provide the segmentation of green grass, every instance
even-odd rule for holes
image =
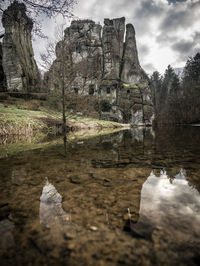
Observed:
[[[62,142],[62,139],[56,139],[44,142],[44,137],[49,133],[56,132],[51,130],[51,124],[62,123],[62,115],[61,113],[43,106],[40,102],[35,100],[29,101],[25,101],[21,99],[9,99],[11,100],[0,103],[0,158],[16,154],[20,152],[35,149],[42,148]],[[69,133],[67,138],[68,142],[72,142],[86,139],[101,135],[109,134],[121,129],[124,126],[116,122],[100,120],[70,113],[66,113],[67,119],[67,124],[71,127],[77,129],[77,131]],[[1,145],[5,142],[7,144]],[[28,141],[30,137],[31,141]]]
[[[62,116],[61,112],[56,111],[43,106],[40,101],[34,100],[30,101],[18,100],[14,99],[9,102],[0,103],[0,136],[5,135],[29,135],[35,132],[55,132],[56,124],[62,124]],[[110,121],[106,121],[74,114],[66,113],[68,126],[78,130],[81,129],[90,129],[97,128],[101,129],[106,128],[120,128],[123,126],[118,123]]]
[[[45,125],[40,118],[43,117],[59,118],[59,115],[55,116],[55,113],[53,117],[47,110],[38,111],[28,110],[18,109],[16,105],[5,105],[1,103],[0,104],[0,126],[7,126],[7,127],[11,126],[15,128],[20,128],[29,126],[33,129],[41,129],[45,127]]]
[[[13,155],[30,150],[40,149],[44,150],[50,147],[52,147],[56,145],[62,145],[63,143],[63,137],[56,137],[53,139],[51,139],[44,141],[45,134],[37,134],[36,136],[32,136],[28,138],[24,137],[26,136],[20,138],[22,139],[16,141],[12,143],[7,143],[3,145],[0,145],[0,158],[4,158]],[[67,143],[74,143],[84,141],[91,138],[97,137],[97,136],[110,134],[121,130],[120,128],[116,129],[110,128],[106,128],[102,130],[81,130],[73,132],[70,132],[67,136]]]

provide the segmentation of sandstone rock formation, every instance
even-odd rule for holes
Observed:
[[[33,25],[32,21],[26,14],[26,6],[23,4],[15,1],[4,11],[2,19],[2,23],[5,29],[5,34],[4,36],[2,50],[3,48],[3,64],[4,72],[6,76],[7,84],[7,88],[9,92],[17,91],[22,92],[35,92],[39,90],[40,76],[34,57],[31,40],[31,32]]]
[[[125,30],[125,19],[123,16],[122,18],[112,19],[113,20],[107,19],[104,20],[104,24],[102,38],[103,52],[104,62],[103,69],[104,79],[109,79],[113,80],[114,79],[118,80],[120,75],[120,69],[123,53],[123,42]]]
[[[102,56],[101,33],[101,25],[97,24],[91,20],[80,20],[76,21],[72,21],[71,26],[65,29],[64,34],[64,39],[56,44],[56,59],[53,63],[49,71],[45,75],[45,81],[50,91],[58,88],[61,86],[60,82],[61,80],[62,72],[66,73],[64,78],[65,84],[70,84],[70,86],[75,93],[84,94],[98,94],[98,83],[101,78],[102,72]]]
[[[134,84],[140,81],[142,74],[143,71],[140,66],[138,56],[136,44],[135,34],[135,30],[132,24],[127,24],[126,27],[126,36],[124,48],[123,63],[121,76],[121,80],[125,83],[132,84]]]
[[[0,92],[5,91],[6,91],[6,79],[3,68],[2,61],[2,45],[0,42]]]
[[[73,21],[70,26],[65,31],[64,40],[58,43],[56,47],[56,59],[53,63],[48,73],[45,74],[45,78],[46,86],[51,90],[58,89],[61,85],[62,75],[59,74],[64,72],[64,83],[70,85],[66,87],[67,93],[72,92],[80,94],[93,95],[98,96],[99,100],[99,108],[101,111],[101,118],[121,122],[130,123],[134,125],[151,125],[153,118],[153,110],[151,92],[148,78],[139,63],[135,37],[135,30],[131,24],[126,25],[126,35],[124,44],[125,24],[125,17],[113,19],[105,19],[102,34],[101,33],[102,27],[91,20],[85,20]]]

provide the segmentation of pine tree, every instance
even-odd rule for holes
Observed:
[[[188,60],[184,69],[184,75],[183,79],[185,83],[199,83],[200,81],[200,53],[197,53],[194,57],[190,57]]]

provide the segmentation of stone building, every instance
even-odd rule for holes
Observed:
[[[137,125],[152,125],[153,116],[153,109],[148,77],[143,70],[139,63],[135,37],[135,32],[134,27],[130,24],[125,25],[125,17],[113,19],[105,19],[103,28],[98,24],[91,20],[82,20],[72,21],[71,26],[65,30],[64,39],[56,45],[56,59],[53,63],[50,69],[45,75],[45,81],[50,91],[59,88],[61,77],[60,72],[64,73],[64,83],[67,84],[71,80],[70,85],[67,89],[72,92],[85,95],[91,95],[98,96],[100,100],[101,118]]]

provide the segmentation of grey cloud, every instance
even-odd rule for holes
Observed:
[[[165,31],[169,32],[174,32],[181,28],[185,29],[189,28],[195,23],[199,16],[198,11],[200,7],[200,1],[196,2],[188,2],[186,8],[182,9],[181,6],[181,5],[175,7],[175,8],[167,10],[165,17],[162,22],[160,26],[160,30],[161,28],[163,35]]]
[[[178,2],[186,2],[188,0],[168,0],[169,5],[170,4],[174,4]]]
[[[150,51],[149,47],[146,45],[142,44],[138,44],[138,49],[139,55],[143,56],[141,57],[148,55]]]
[[[155,18],[158,22],[159,25],[159,22],[162,18],[165,10],[164,5],[161,4],[157,2],[157,3],[152,0],[143,0],[142,2],[141,0],[139,7],[135,9],[134,16],[135,23],[135,27],[137,31],[140,35],[144,35],[151,32],[151,28],[150,21]]]
[[[194,40],[195,42],[200,44],[200,32],[195,32],[193,36],[194,36]]]
[[[140,5],[138,9],[137,8],[135,14],[137,19],[145,18],[146,20],[150,18],[159,16],[164,10],[164,6],[157,3],[157,4],[152,0],[143,0]]]
[[[172,43],[178,40],[177,36],[170,34],[165,33],[167,34],[165,34],[161,33],[163,34],[159,34],[156,38],[156,42],[162,45],[164,44],[166,45],[167,43],[167,45]]]
[[[142,65],[142,66],[145,71],[146,72],[148,73],[146,74],[152,74],[155,70],[156,72],[156,69],[152,63],[148,63],[150,64],[146,64]]]
[[[188,53],[193,50],[195,43],[193,41],[181,40],[180,41],[172,45],[171,48],[176,51],[177,51],[182,54],[182,53],[186,54],[185,53],[189,54]]]
[[[185,40],[183,39],[175,43],[171,46],[171,50],[172,49],[176,52],[177,56],[177,58],[176,62],[179,63],[185,63],[188,58],[188,57],[193,56],[198,52],[200,51],[200,42],[199,44],[200,37],[200,33],[196,32],[193,36],[193,40]]]

